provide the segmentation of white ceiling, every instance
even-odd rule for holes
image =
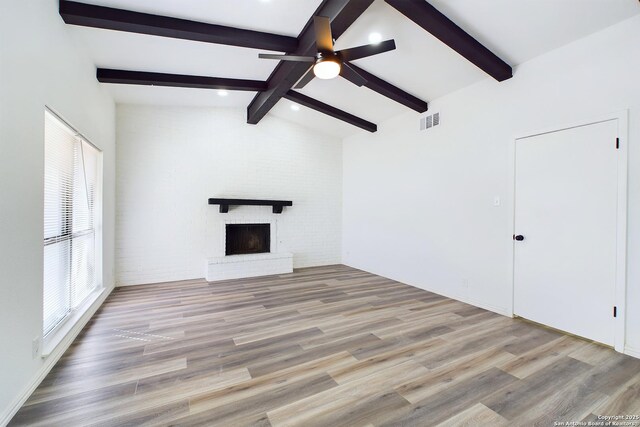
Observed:
[[[514,66],[640,13],[640,2],[634,0],[430,0],[434,6],[507,62]],[[383,39],[394,38],[398,47],[395,51],[356,61],[357,65],[425,101],[429,101],[484,79],[487,75],[381,0],[376,0],[336,43],[336,49],[366,44],[371,32],[381,32]],[[258,50],[74,26],[66,26],[98,67],[234,78],[267,80],[277,61],[258,59]],[[322,0],[79,0],[87,3],[176,17],[291,36],[297,36]],[[364,87],[358,88],[341,78],[327,81],[315,79],[300,92],[375,123],[380,123],[408,109]],[[246,107],[255,94],[251,92],[231,92],[224,98],[211,90],[119,85],[107,85],[117,103],[164,105]],[[290,101],[282,100],[268,113],[340,137],[364,131],[303,107],[298,111],[292,111]]]

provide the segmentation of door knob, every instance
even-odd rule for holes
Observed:
[[[524,240],[524,236],[522,235],[514,235],[513,239],[517,241],[522,241]]]

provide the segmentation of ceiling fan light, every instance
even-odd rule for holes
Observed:
[[[321,60],[316,63],[313,68],[314,73],[317,78],[322,79],[331,79],[336,77],[340,74],[341,66],[339,62],[332,60],[325,59],[327,60]]]

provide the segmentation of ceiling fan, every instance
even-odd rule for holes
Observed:
[[[334,41],[332,35],[329,18],[316,15],[313,19],[316,39],[317,54],[313,56],[308,56],[269,54],[259,54],[259,58],[313,63],[307,72],[298,82],[294,88],[298,89],[303,88],[315,77],[322,79],[331,79],[340,75],[358,86],[363,85],[368,81],[353,69],[348,62],[386,52],[397,48],[393,39],[374,44],[370,44],[338,51],[333,51]]]

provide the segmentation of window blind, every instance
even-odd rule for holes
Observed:
[[[101,153],[67,125],[47,110],[45,116],[44,218],[43,331],[45,335],[51,332],[67,316],[84,301],[89,294],[97,287],[96,266],[96,252],[98,213],[100,190],[99,186],[100,180]]]

